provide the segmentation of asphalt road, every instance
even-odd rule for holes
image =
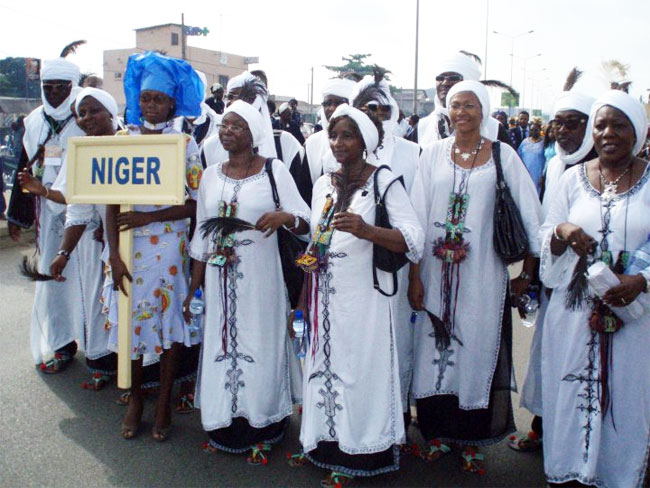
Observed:
[[[145,406],[144,423],[138,438],[128,442],[122,439],[119,430],[124,408],[114,403],[120,392],[113,384],[99,393],[82,390],[79,384],[88,377],[83,356],[79,353],[69,369],[58,375],[43,375],[34,368],[29,350],[29,325],[34,286],[18,275],[18,262],[23,254],[33,254],[33,247],[11,245],[6,238],[0,240],[0,326],[3,356],[0,371],[0,487],[48,486],[67,487],[139,486],[316,486],[326,472],[315,467],[289,468],[285,460],[285,453],[299,451],[298,437],[299,419],[295,413],[284,441],[273,449],[268,466],[253,467],[246,464],[245,455],[207,454],[200,449],[206,437],[201,427],[199,411],[183,416],[175,415],[169,441],[161,444],[154,442],[150,435],[154,405],[150,399]],[[355,481],[354,486],[366,487],[383,486],[545,486],[541,453],[520,454],[510,450],[504,441],[485,450],[487,475],[482,477],[461,473],[458,456],[451,455],[429,465],[412,456],[403,457],[400,472]],[[518,384],[523,382],[532,330],[522,327],[517,318],[514,333],[514,353]],[[520,431],[529,431],[531,414],[519,408],[519,395],[513,394],[516,421]],[[423,443],[419,433],[412,427],[410,434],[412,440]]]

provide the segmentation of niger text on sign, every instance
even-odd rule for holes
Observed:
[[[186,137],[180,133],[176,135],[153,135],[90,137],[69,138],[66,157],[67,175],[66,199],[70,203],[152,205],[182,205],[185,198],[185,157]]]

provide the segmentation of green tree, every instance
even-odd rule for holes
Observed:
[[[370,54],[352,54],[341,58],[346,63],[338,66],[324,66],[325,68],[335,72],[339,75],[349,73],[355,73],[361,76],[369,75],[373,74],[373,68],[377,65],[368,65],[365,60],[372,55]],[[384,69],[386,68],[378,67],[388,73],[391,71]],[[388,75],[384,75],[385,80],[389,80]]]
[[[34,90],[38,85],[38,80],[28,80],[26,73],[26,58],[18,57],[10,57],[0,60],[0,96],[13,97],[37,97],[41,94],[38,89]]]

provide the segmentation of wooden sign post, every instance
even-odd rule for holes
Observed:
[[[121,213],[132,210],[134,205],[183,205],[185,200],[185,157],[186,139],[183,134],[173,135],[144,135],[136,137],[76,137],[68,139],[67,154],[67,184],[66,199],[68,203],[107,204],[119,204]],[[127,295],[120,293],[118,304],[118,387],[126,389],[131,387],[132,321],[132,283],[125,279]],[[131,274],[133,269],[133,230],[119,232],[119,253]]]

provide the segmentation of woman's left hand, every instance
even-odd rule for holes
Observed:
[[[281,227],[288,224],[288,221],[291,220],[291,227],[293,224],[293,217],[292,215],[282,211],[274,211],[272,212],[268,212],[262,215],[255,224],[258,231],[264,232],[264,237],[266,238],[270,236]]]
[[[618,274],[616,275],[621,282],[621,284],[615,286],[608,290],[602,298],[607,305],[618,307],[626,306],[633,302],[641,292],[645,291],[645,279],[640,275],[628,275]]]
[[[370,227],[363,219],[360,215],[349,212],[340,212],[333,215],[332,226],[337,230],[350,233],[360,239],[365,239],[368,233]]]
[[[517,303],[521,295],[525,292],[528,287],[530,283],[530,279],[526,279],[521,277],[517,277],[510,281],[510,294],[513,306]]]
[[[190,324],[192,319],[192,315],[189,309],[190,302],[193,296],[193,294],[188,294],[183,303],[182,311],[184,320],[188,324]]]
[[[151,221],[149,216],[147,212],[142,212],[130,211],[128,212],[124,212],[118,213],[117,218],[117,225],[120,232],[148,225]]]

